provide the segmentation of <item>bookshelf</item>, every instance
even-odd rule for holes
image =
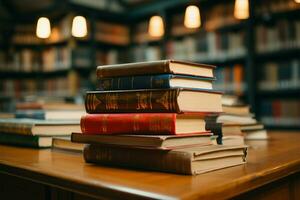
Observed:
[[[238,95],[250,105],[259,119],[274,116],[263,109],[265,105],[272,105],[279,101],[284,107],[286,100],[290,101],[299,100],[300,86],[300,62],[299,58],[300,42],[300,5],[291,0],[262,0],[250,0],[250,17],[246,20],[238,20],[233,17],[233,1],[218,0],[214,1],[203,0],[192,3],[200,7],[202,24],[199,29],[188,29],[183,26],[184,10],[190,2],[178,0],[160,2],[156,1],[148,2],[143,6],[136,7],[132,6],[127,11],[118,13],[107,11],[100,12],[83,6],[70,5],[71,15],[65,15],[58,20],[54,27],[58,27],[56,36],[48,41],[28,42],[19,42],[12,40],[6,43],[7,51],[19,58],[6,58],[7,55],[0,52],[0,69],[5,84],[1,84],[0,91],[4,88],[18,88],[12,82],[24,82],[37,79],[36,85],[43,80],[49,80],[49,85],[63,77],[68,77],[65,84],[70,85],[62,90],[71,90],[67,92],[61,92],[68,96],[77,95],[86,89],[93,89],[92,86],[95,81],[95,66],[108,64],[154,60],[170,58],[187,60],[217,65],[216,75],[218,79],[216,83],[217,88],[229,93]],[[75,13],[87,16],[89,31],[88,37],[81,39],[72,38],[67,30],[62,30],[71,25],[70,20]],[[147,24],[150,17],[156,14],[163,16],[165,25],[165,33],[163,37],[157,38],[150,37],[147,32]],[[32,70],[25,66],[19,66],[9,67],[10,71],[3,71],[1,66],[8,65],[4,61],[25,58],[26,62],[20,62],[23,64],[30,61],[28,52],[32,52],[36,64],[31,65]],[[63,54],[61,64],[54,63],[59,59],[54,58],[50,63],[43,60],[43,54],[50,55]],[[266,127],[285,128],[300,128],[292,123],[284,124],[269,122]],[[8,97],[15,94],[1,94],[3,101],[6,102]],[[29,84],[29,91],[35,92],[33,84]],[[41,59],[35,60],[36,54],[41,54]],[[44,88],[55,88],[55,86],[48,86],[46,82]],[[42,64],[47,62],[49,66],[45,66]],[[64,57],[70,58],[65,62]]]

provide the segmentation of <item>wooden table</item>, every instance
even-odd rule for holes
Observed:
[[[271,139],[264,141],[250,141],[249,155],[247,164],[196,176],[189,176],[155,172],[130,170],[91,165],[84,162],[81,154],[48,150],[39,150],[6,146],[0,146],[0,199],[84,199],[103,198],[124,199],[128,198],[133,199],[151,198],[156,199],[217,199],[230,198],[245,199],[249,198],[264,199],[300,199],[300,133],[294,132],[270,132]]]

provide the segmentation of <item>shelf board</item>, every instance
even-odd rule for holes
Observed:
[[[274,20],[283,19],[294,19],[300,17],[300,10],[299,8],[294,10],[289,10],[277,12],[265,12],[264,14],[260,15],[256,15],[254,20],[256,23],[260,23],[269,22]]]
[[[299,47],[297,48],[287,49],[283,49],[270,52],[262,53],[257,53],[256,55],[256,59],[264,61],[262,60],[277,59],[275,60],[280,59],[294,57],[296,57],[296,59],[299,55],[300,49]]]
[[[287,97],[299,97],[300,95],[300,89],[279,89],[277,90],[259,90],[258,93],[260,96],[265,97],[273,97],[278,98],[278,97],[282,98]]]

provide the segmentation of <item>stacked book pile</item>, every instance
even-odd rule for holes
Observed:
[[[206,129],[206,123],[205,118],[212,113],[217,114],[222,112],[221,99],[222,95],[212,89],[213,75],[214,66],[170,60],[147,62],[101,66],[97,67],[98,91],[90,91],[86,93],[85,103],[87,114],[81,118],[81,133],[72,133],[72,142],[85,143],[84,158],[86,162],[108,165],[187,174],[197,174],[245,163],[246,149],[245,145],[215,145],[216,136]]]
[[[17,110],[13,118],[0,119],[0,143],[5,144],[28,147],[41,148],[52,147],[53,138],[66,140],[70,138],[71,133],[75,131],[80,131],[80,118],[83,113],[83,107],[79,105],[66,103],[49,103],[29,102],[24,103],[19,103],[15,106]]]
[[[258,122],[255,118],[254,114],[250,113],[250,106],[240,101],[238,97],[233,95],[222,96],[222,104],[223,112],[219,115],[211,115],[207,120],[207,128],[211,130],[216,134],[217,133],[222,135],[222,144],[239,145],[244,144],[244,140],[251,139],[268,139],[267,133],[263,125]]]

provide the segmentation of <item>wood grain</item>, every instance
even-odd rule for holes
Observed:
[[[188,176],[155,172],[130,170],[118,168],[113,168],[88,164],[84,162],[81,154],[62,152],[63,151],[41,150],[13,147],[0,145],[0,173],[17,176],[30,180],[91,197],[133,199],[149,198],[160,199],[197,199],[201,198],[214,199],[220,199],[233,197],[267,184],[300,171],[300,133],[294,132],[270,132],[270,140],[248,142],[249,148],[248,164],[229,168],[196,176]],[[299,186],[299,181],[295,180],[297,184]],[[281,189],[285,192],[285,187]]]

